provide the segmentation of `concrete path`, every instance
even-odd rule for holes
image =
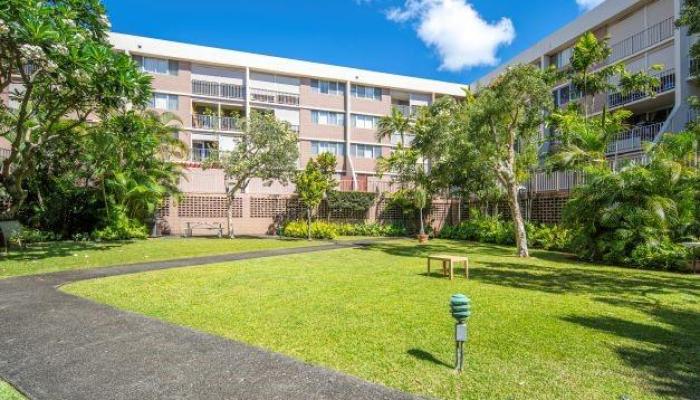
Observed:
[[[56,286],[81,280],[160,269],[351,247],[352,242],[309,247],[253,252],[85,270],[78,270],[0,280],[0,376],[32,399],[90,399],[315,399],[408,399],[412,396],[333,371],[309,365],[282,355],[268,352],[240,343],[98,304],[60,292]]]

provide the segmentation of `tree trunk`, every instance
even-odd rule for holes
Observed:
[[[509,179],[508,186],[508,197],[513,221],[515,229],[515,238],[519,257],[529,257],[526,232],[524,223],[518,199],[518,186],[514,179]]]
[[[233,225],[233,206],[234,200],[235,199],[230,196],[228,196],[227,207],[227,225],[228,235],[230,239],[234,239],[235,238]]]
[[[420,219],[420,234],[423,235],[425,234],[424,224],[423,213],[423,208],[421,208],[419,209]]]
[[[307,209],[307,239],[309,240],[313,239],[311,237],[311,209],[309,206]]]

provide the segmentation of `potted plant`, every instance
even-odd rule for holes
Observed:
[[[426,191],[423,188],[419,187],[414,190],[413,196],[414,205],[419,211],[420,228],[419,232],[417,236],[419,243],[426,243],[430,237],[426,234],[424,224],[423,210],[427,205],[428,200]]]

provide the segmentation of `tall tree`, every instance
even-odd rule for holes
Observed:
[[[0,103],[0,135],[11,143],[10,156],[4,160],[0,174],[0,183],[12,202],[11,214],[20,208],[27,195],[23,183],[35,169],[36,157],[42,147],[83,123],[91,116],[99,117],[113,110],[129,106],[144,107],[150,97],[150,77],[138,71],[135,64],[126,54],[114,51],[108,41],[107,34],[110,26],[103,7],[99,0],[76,1],[72,0],[7,0],[0,3],[0,92],[10,90],[10,83],[19,83],[10,91],[11,107]],[[71,123],[62,123],[62,119],[71,116]]]
[[[294,177],[299,156],[298,137],[291,129],[290,124],[276,120],[275,114],[260,112],[252,112],[249,118],[244,121],[246,134],[242,138],[233,151],[221,153],[205,161],[204,168],[223,167],[227,186],[227,221],[229,238],[234,238],[233,219],[233,206],[236,195],[254,179],[259,179],[268,184],[276,181],[286,184]]]
[[[311,238],[311,224],[313,215],[326,195],[335,185],[335,181],[332,174],[335,168],[336,160],[335,156],[329,153],[322,153],[316,160],[310,159],[303,171],[298,172],[294,180],[296,187],[296,192],[300,201],[307,209],[307,236],[310,241]]]
[[[401,145],[405,147],[405,136],[412,131],[412,123],[411,119],[403,114],[398,108],[393,107],[390,115],[382,117],[379,121],[377,132],[377,139],[380,141],[384,139],[391,139],[394,134],[399,135]]]
[[[536,145],[540,127],[544,121],[544,116],[553,106],[550,84],[551,80],[547,71],[543,71],[531,65],[518,65],[508,69],[489,86],[478,92],[474,97],[467,100],[468,104],[465,110],[469,119],[469,133],[479,152],[480,161],[489,166],[506,192],[515,226],[515,236],[519,257],[529,257],[525,227],[518,200],[521,186],[527,177],[527,172],[537,163]]]

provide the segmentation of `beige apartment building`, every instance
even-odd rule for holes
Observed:
[[[617,138],[608,148],[607,154],[612,167],[617,167],[627,160],[643,160],[642,148],[644,143],[658,141],[661,133],[679,131],[695,114],[688,108],[687,97],[698,93],[698,89],[690,78],[694,68],[688,55],[690,45],[695,39],[686,35],[686,30],[675,28],[675,21],[679,16],[682,0],[608,0],[550,35],[489,74],[473,83],[473,87],[484,86],[510,65],[530,63],[542,68],[553,66],[561,70],[568,68],[573,46],[579,37],[586,32],[592,32],[599,38],[608,38],[612,53],[608,60],[601,66],[622,62],[630,72],[645,71],[659,77],[661,84],[655,96],[647,96],[640,94],[623,95],[617,91],[601,94],[594,99],[588,99],[594,113],[600,113],[605,105],[610,110],[625,108],[635,113],[629,122],[629,129],[618,134]],[[583,177],[573,172],[560,172],[552,174],[539,173],[534,177],[530,189],[538,194],[547,193],[566,192],[581,181]],[[562,107],[572,101],[581,101],[580,97],[569,82],[562,82],[552,91],[556,105]],[[661,65],[661,71],[651,71],[653,65]],[[543,150],[550,144],[545,142]],[[543,130],[543,140],[547,136]]]
[[[183,121],[183,127],[178,137],[191,149],[189,158],[184,160],[186,177],[180,183],[185,198],[180,202],[169,204],[162,214],[175,234],[181,232],[187,223],[220,222],[225,220],[225,180],[222,171],[216,169],[202,170],[201,162],[215,150],[227,151],[233,148],[244,133],[239,120],[255,110],[271,112],[280,120],[288,122],[299,135],[300,169],[311,159],[324,151],[336,154],[338,161],[336,172],[340,190],[354,190],[380,193],[392,190],[390,177],[378,178],[375,172],[377,158],[389,155],[398,142],[398,137],[378,141],[376,136],[379,119],[397,108],[408,115],[419,107],[429,105],[439,96],[462,96],[464,85],[343,67],[114,33],[109,37],[115,48],[131,55],[143,71],[152,75],[154,95],[151,106],[155,110],[173,112]],[[253,181],[237,201],[234,215],[239,233],[259,234],[271,231],[273,220],[298,206],[291,195],[294,191],[293,184],[265,186],[262,181]]]

